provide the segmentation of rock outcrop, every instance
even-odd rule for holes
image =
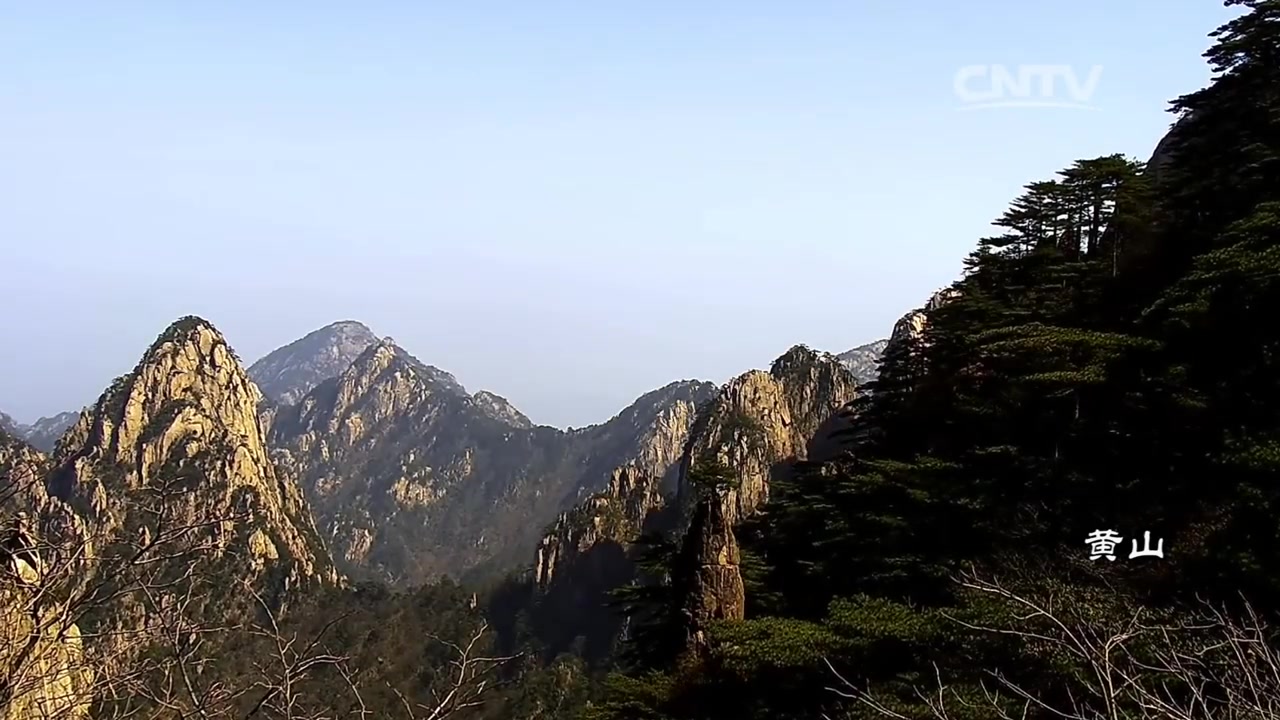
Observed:
[[[1178,119],[1170,128],[1157,144],[1150,158],[1145,165],[1145,169],[1153,185],[1158,187],[1165,179],[1170,165],[1173,161],[1179,144],[1186,135],[1189,127],[1195,120],[1195,115],[1187,115]]]
[[[9,436],[21,439],[21,424],[16,421],[10,416],[4,412],[0,412],[0,431]]]
[[[341,373],[363,352],[378,341],[377,337],[366,325],[353,321],[339,321],[314,331],[288,345],[277,349],[252,364],[248,370],[249,377],[255,382],[265,396],[275,404],[293,405],[320,383]]]
[[[610,591],[637,580],[634,541],[645,532],[655,531],[687,538],[685,555],[701,548],[720,547],[712,554],[683,561],[700,584],[681,588],[696,594],[723,586],[724,596],[687,596],[685,608],[701,619],[742,611],[740,596],[735,605],[730,566],[736,571],[736,543],[723,532],[767,500],[769,483],[811,452],[811,440],[827,430],[856,397],[858,382],[839,358],[797,345],[775,361],[769,372],[750,371],[732,380],[694,409],[690,406],[673,409],[650,447],[662,449],[649,454],[648,467],[622,466],[612,472],[610,486],[563,515],[547,530],[537,548],[533,574],[543,627],[548,628],[549,643],[558,650],[579,637],[585,638],[587,657],[602,657],[623,627],[620,618],[605,606]],[[703,490],[692,486],[688,478],[694,464],[712,457],[734,471],[734,488],[715,495],[714,507],[702,507]],[[719,562],[725,569],[722,576],[711,568]],[[699,522],[696,534],[683,532]]]
[[[613,422],[629,429],[621,440],[595,454],[595,464],[622,463],[606,471],[609,479],[607,486],[557,518],[544,534],[538,547],[534,572],[536,585],[545,590],[561,572],[600,574],[607,571],[597,561],[591,567],[575,571],[573,567],[588,557],[598,557],[602,554],[591,549],[612,543],[620,549],[641,533],[654,513],[660,511],[665,503],[664,496],[677,488],[681,459],[700,406],[713,396],[714,386],[709,383],[677,383],[644,396]]]
[[[48,470],[49,460],[47,456],[9,432],[0,428],[0,512],[33,511],[46,502],[44,478]]]
[[[732,524],[754,511],[767,499],[770,479],[786,469],[787,463],[806,458],[811,440],[856,397],[858,384],[849,370],[835,356],[796,346],[773,362],[770,372],[750,371],[727,383],[709,400],[700,404],[695,417],[688,406],[673,407],[654,437],[662,441],[649,444],[648,467],[621,467],[615,470],[607,490],[561,516],[540,541],[533,574],[539,586],[546,589],[559,574],[600,543],[629,544],[645,526],[647,519],[663,509],[674,494],[687,499],[681,504],[691,510],[697,494],[684,480],[695,461],[710,455],[737,473],[737,488],[726,493],[724,514]],[[678,458],[672,451],[679,444]]]
[[[387,338],[366,349],[343,373],[319,385],[295,406],[277,411],[270,440],[282,465],[299,477],[317,514],[318,522],[344,572],[396,583],[418,583],[444,573],[456,577],[488,567],[503,569],[515,565],[535,542],[542,527],[573,502],[606,487],[613,469],[632,460],[644,468],[653,463],[645,438],[662,432],[670,407],[708,387],[697,383],[676,384],[645,397],[606,424],[571,432],[536,426],[503,399],[490,393],[469,394],[450,374],[422,363]]]
[[[885,355],[891,354],[907,343],[916,341],[922,338],[927,324],[928,313],[932,312],[958,296],[958,291],[953,287],[946,287],[932,294],[923,307],[915,309],[907,313],[897,321],[883,351]]]
[[[488,415],[513,427],[528,429],[534,427],[533,423],[522,413],[511,404],[507,399],[487,391],[480,391],[474,394],[473,399],[480,410]]]
[[[736,487],[724,495],[724,513],[730,523],[735,524],[767,502],[770,479],[787,472],[794,461],[807,459],[809,445],[827,421],[854,400],[858,393],[858,383],[844,364],[832,355],[797,345],[775,360],[769,372],[750,371],[729,382],[710,405],[700,415],[698,425],[686,448],[682,460],[682,477],[686,477],[694,462],[710,456],[734,471],[737,477]],[[690,508],[697,494],[683,481],[680,487],[684,508]]]
[[[339,579],[314,527],[310,512],[298,487],[279,475],[270,459],[256,413],[261,396],[220,333],[205,320],[188,316],[171,325],[150,347],[133,372],[116,380],[93,407],[85,411],[58,447],[48,485],[49,494],[70,506],[102,542],[118,542],[121,538],[160,537],[179,528],[187,528],[180,545],[199,552],[222,569],[274,596],[304,584],[335,584]]]
[[[87,716],[94,675],[86,658],[78,625],[63,617],[64,606],[47,598],[40,580],[44,567],[37,526],[67,522],[69,513],[46,494],[43,481],[49,465],[48,458],[24,442],[0,430],[0,626],[0,720],[53,717],[73,720]]]
[[[730,521],[724,510],[731,505],[712,493],[706,493],[696,505],[673,571],[673,584],[681,600],[679,621],[684,633],[685,652],[700,653],[706,648],[706,632],[713,622],[724,620],[740,620],[744,618],[745,600],[744,584],[740,571],[740,550]]]
[[[44,718],[75,720],[88,717],[93,697],[94,673],[85,653],[78,625],[61,620],[63,609],[57,602],[41,602],[38,589],[26,587],[7,572],[0,576],[0,669],[0,720],[32,720]]]

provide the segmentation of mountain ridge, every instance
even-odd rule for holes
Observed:
[[[297,404],[280,410],[271,427],[270,442],[280,463],[300,479],[330,545],[346,571],[369,573],[393,582],[418,582],[442,573],[458,576],[484,564],[515,564],[531,546],[541,525],[582,494],[604,486],[617,459],[643,455],[641,437],[660,432],[668,407],[692,404],[710,391],[710,384],[676,382],[646,394],[607,422],[571,432],[533,424],[493,393],[469,394],[447,374],[423,363],[386,337],[368,348],[343,373],[318,385]]]

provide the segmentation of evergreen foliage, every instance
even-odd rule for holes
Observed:
[[[869,394],[860,401],[849,454],[837,461],[804,464],[771,487],[768,506],[740,529],[751,612],[745,621],[722,624],[713,631],[711,656],[690,664],[669,653],[611,678],[590,717],[696,719],[910,717],[931,717],[927,691],[941,681],[954,693],[949,718],[990,717],[989,678],[1012,678],[1046,702],[1104,703],[1086,664],[1051,641],[1055,629],[1004,593],[955,580],[966,572],[1001,576],[1024,597],[1052,597],[1084,626],[1122,628],[1135,615],[1172,619],[1203,598],[1239,610],[1244,601],[1270,615],[1280,610],[1280,307],[1280,1],[1231,0],[1247,12],[1217,31],[1207,58],[1217,75],[1210,86],[1173,102],[1181,121],[1158,183],[1140,163],[1115,155],[1077,161],[1053,178],[1028,184],[966,261],[964,277],[926,315],[923,333],[890,345]],[[1084,538],[1094,529],[1114,529],[1125,538],[1118,554],[1145,531],[1166,541],[1166,557],[1090,562]],[[879,708],[830,690],[836,675],[882,699]],[[1143,641],[1130,648],[1131,658],[1154,657],[1161,648]],[[1044,641],[991,631],[1016,624]],[[1031,705],[1025,717],[1054,717],[1048,709]],[[996,697],[1012,709],[1027,698]]]

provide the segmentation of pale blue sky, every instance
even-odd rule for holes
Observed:
[[[218,325],[247,362],[334,319],[358,319],[475,389],[504,394],[537,422],[577,426],[603,421],[644,391],[681,378],[724,379],[766,363],[796,342],[836,352],[886,335],[895,319],[957,275],[963,257],[1024,183],[1044,178],[1074,159],[1119,151],[1145,160],[1169,122],[1166,101],[1209,80],[1201,53],[1228,12],[1212,0],[722,1],[570,2],[161,2],[0,0],[0,279],[10,308],[0,315],[0,408],[22,421],[92,402],[113,376],[128,371],[158,332],[182,314],[200,314]],[[963,65],[1029,63],[1104,68],[1090,110],[1039,108],[962,111],[952,81]]]

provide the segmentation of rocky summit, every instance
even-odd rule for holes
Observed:
[[[171,325],[150,347],[132,373],[118,378],[80,418],[58,448],[48,484],[50,494],[71,506],[100,537],[115,538],[136,534],[153,536],[186,527],[186,543],[199,544],[208,555],[236,568],[237,576],[274,593],[304,583],[334,583],[338,578],[315,530],[309,509],[297,485],[275,472],[255,413],[261,395],[220,333],[205,320],[188,316]]]
[[[341,373],[366,349],[378,341],[378,337],[365,325],[354,321],[340,321],[316,330],[289,344],[273,351],[252,364],[247,373],[269,400],[284,405],[294,404],[320,383]]]
[[[836,356],[850,371],[859,383],[866,383],[875,379],[878,372],[878,365],[889,339],[882,339],[874,342],[859,346],[846,351]]]
[[[682,415],[668,426],[664,453],[656,453],[647,467],[617,467],[606,490],[561,516],[542,538],[535,563],[535,578],[544,589],[601,543],[627,544],[638,535],[652,517],[677,496],[694,498],[686,477],[698,459],[714,456],[739,472],[736,488],[725,495],[725,516],[732,522],[756,509],[767,498],[769,480],[779,464],[805,458],[810,441],[825,423],[855,398],[858,386],[851,373],[835,356],[798,346],[776,359],[769,372],[752,370],[732,380],[696,408],[696,414]]]
[[[205,321],[189,316],[170,326],[147,351],[132,373],[115,380],[94,406],[83,411],[50,458],[24,442],[0,432],[0,506],[7,521],[0,543],[0,627],[0,656],[12,661],[0,691],[7,717],[85,718],[91,699],[113,695],[124,701],[141,690],[140,686],[104,686],[104,678],[125,665],[150,665],[157,673],[138,682],[162,682],[161,657],[175,627],[214,629],[286,607],[302,590],[337,587],[341,581],[314,527],[310,512],[297,485],[275,472],[255,412],[262,397],[219,332]],[[14,667],[35,672],[29,676],[14,673]]]

